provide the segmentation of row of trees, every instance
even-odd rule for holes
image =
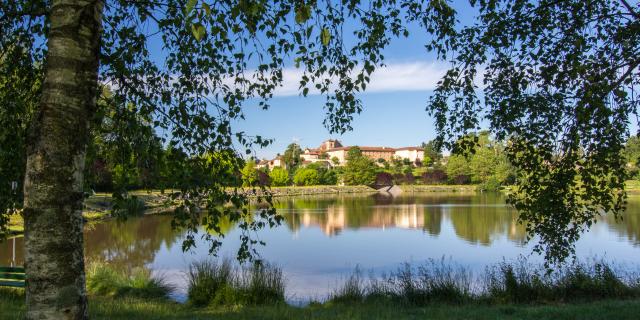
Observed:
[[[254,160],[247,162],[242,172],[243,186],[263,185],[268,186],[285,186],[294,185],[298,186],[343,184],[348,185],[371,185],[412,184],[416,183],[429,184],[479,184],[483,189],[492,190],[498,189],[501,185],[514,183],[516,174],[504,153],[504,147],[503,143],[491,139],[487,131],[465,137],[476,141],[476,147],[467,155],[452,155],[446,159],[434,146],[433,141],[423,144],[425,151],[425,156],[423,161],[416,164],[406,159],[395,159],[388,161],[381,159],[373,160],[363,155],[359,148],[354,147],[347,153],[345,166],[328,167],[315,162],[304,167],[299,156],[299,147],[295,144],[289,145],[283,157],[283,161],[287,169],[280,167],[275,167],[270,171],[266,168],[258,169]]]
[[[509,162],[504,151],[504,142],[493,140],[486,130],[466,137],[478,143],[473,151],[465,155],[455,153],[446,158],[435,148],[433,140],[423,144],[425,155],[424,160],[416,168],[414,163],[397,159],[390,161],[368,159],[357,147],[349,150],[345,167],[328,167],[315,163],[303,166],[300,157],[301,149],[295,144],[290,144],[282,159],[288,168],[258,169],[254,161],[247,161],[243,170],[224,183],[230,186],[251,185],[286,186],[335,185],[341,183],[348,185],[399,184],[478,184],[485,190],[495,190],[502,185],[514,183],[516,178],[515,168]],[[111,109],[108,113],[102,114],[92,132],[92,138],[89,142],[85,168],[85,185],[87,190],[104,191],[127,190],[139,188],[157,189],[177,188],[187,180],[195,183],[206,178],[207,172],[197,172],[197,165],[190,166],[195,160],[177,146],[171,144],[164,146],[161,138],[156,135],[149,120],[137,117],[127,109],[121,110]],[[638,178],[640,159],[640,138],[633,136],[627,140],[624,152],[629,176]]]

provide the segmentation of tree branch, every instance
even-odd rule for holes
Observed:
[[[629,10],[630,14],[632,14],[636,19],[640,19],[640,14],[634,10],[633,11],[633,7],[625,0],[620,0],[623,5]]]

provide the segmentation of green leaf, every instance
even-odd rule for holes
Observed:
[[[209,15],[211,15],[211,9],[209,5],[208,4],[203,2],[203,4],[202,5],[204,9],[206,14]]]
[[[311,7],[308,5],[304,4],[299,6],[296,9],[295,15],[295,19],[296,23],[301,24],[305,23],[311,16]]]
[[[329,43],[331,39],[331,35],[329,30],[327,29],[329,28],[323,28],[321,32],[321,41],[324,46],[327,46]]]
[[[198,0],[188,0],[188,1],[185,8],[185,14],[186,16],[190,15],[190,14],[193,10],[196,5]]]
[[[204,27],[201,23],[195,23],[191,25],[191,29],[192,33],[196,39],[198,41],[199,41],[205,36],[206,32],[205,28]]]

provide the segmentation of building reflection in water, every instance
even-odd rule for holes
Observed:
[[[347,229],[373,228],[382,229],[392,228],[409,229],[420,229],[432,236],[440,235],[443,221],[447,220],[452,224],[457,236],[469,242],[489,246],[494,238],[504,235],[512,241],[523,243],[525,239],[524,227],[517,223],[517,215],[507,207],[499,196],[493,195],[478,196],[460,195],[432,195],[416,196],[412,195],[393,197],[379,194],[373,196],[356,198],[352,196],[346,197],[317,198],[304,200],[298,199],[289,199],[281,211],[285,216],[289,228],[294,231],[302,227],[317,227],[329,236],[335,236]]]
[[[523,244],[526,237],[524,227],[517,223],[517,213],[504,204],[504,200],[499,194],[406,194],[394,197],[378,195],[341,195],[313,196],[277,199],[276,207],[285,218],[285,226],[273,232],[289,232],[295,235],[303,228],[308,229],[317,228],[330,238],[339,236],[347,231],[356,231],[361,229],[385,231],[391,229],[421,230],[429,236],[438,237],[446,232],[473,245],[490,246],[497,240],[506,238],[510,243]],[[183,232],[171,228],[171,216],[151,216],[142,218],[131,218],[124,222],[110,221],[91,224],[85,229],[85,253],[88,261],[95,260],[108,261],[123,268],[132,268],[153,263],[159,251],[181,246]],[[631,197],[624,220],[616,221],[610,215],[601,219],[609,231],[624,241],[636,246],[640,245],[640,197]],[[0,242],[0,265],[23,264],[23,237],[16,237]],[[224,229],[230,230],[235,227],[231,224]]]

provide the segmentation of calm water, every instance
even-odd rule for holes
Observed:
[[[496,194],[406,194],[396,197],[373,195],[298,197],[279,199],[277,206],[286,219],[281,227],[261,231],[258,236],[268,244],[259,250],[263,258],[282,267],[287,279],[287,292],[291,300],[324,297],[357,267],[377,274],[396,270],[402,262],[420,263],[430,258],[440,259],[444,257],[475,270],[482,270],[486,265],[531,254],[531,244],[524,244],[525,235],[523,227],[517,224],[515,211],[506,206],[502,197]],[[183,253],[181,249],[182,232],[171,229],[169,216],[150,216],[141,218],[131,218],[125,222],[109,221],[88,225],[85,234],[87,259],[108,261],[126,268],[146,266],[163,275],[184,291],[184,273],[190,262],[207,258],[208,248],[204,242],[191,252]],[[624,264],[640,264],[640,196],[630,197],[628,210],[622,223],[606,216],[586,234],[577,245],[577,254],[582,257],[603,257]],[[9,265],[15,255],[16,263],[22,265],[22,237],[0,243],[0,265]],[[233,257],[238,247],[238,233],[230,226],[230,230],[219,255]],[[532,256],[531,260],[539,260],[539,256]]]

